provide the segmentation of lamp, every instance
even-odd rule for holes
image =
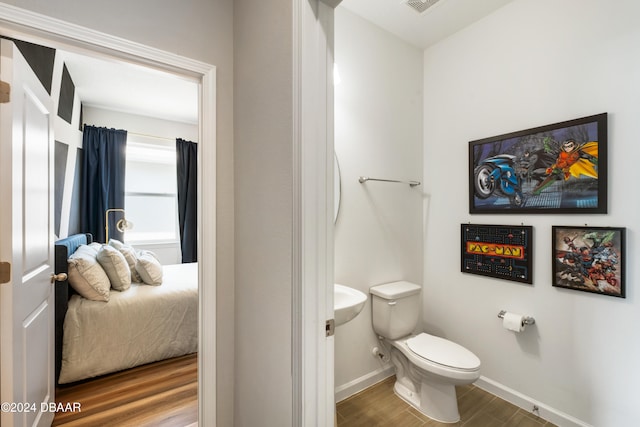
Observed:
[[[116,225],[116,229],[121,232],[123,232],[126,230],[132,229],[134,224],[130,221],[127,220],[124,216],[125,210],[118,208],[114,208],[105,210],[105,233],[106,243],[109,244],[109,214],[115,212],[122,212],[123,216],[121,219],[117,221]]]

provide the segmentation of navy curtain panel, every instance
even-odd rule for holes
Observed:
[[[84,125],[83,138],[82,161],[80,209],[80,224],[82,232],[93,233],[94,241],[106,243],[105,222],[105,214],[108,209],[124,209],[126,150],[127,131]],[[115,212],[109,215],[109,237],[123,241],[123,235],[115,227],[116,222],[123,217],[123,212]]]
[[[182,257],[182,263],[197,262],[197,143],[176,138],[177,162],[177,187],[178,205],[179,223]]]

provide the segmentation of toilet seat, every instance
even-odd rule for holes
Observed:
[[[406,340],[407,348],[417,356],[430,362],[431,363],[452,369],[471,372],[479,370],[480,364],[479,358],[469,350],[460,345],[445,339],[425,333],[421,333]]]

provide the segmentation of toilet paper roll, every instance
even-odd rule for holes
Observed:
[[[503,327],[506,329],[517,332],[521,332],[524,330],[525,326],[524,320],[524,316],[517,314],[508,312],[504,314],[503,321]]]

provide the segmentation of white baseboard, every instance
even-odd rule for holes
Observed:
[[[506,386],[482,376],[474,383],[474,385],[511,403],[529,412],[537,415],[541,418],[554,424],[560,427],[594,427],[565,413],[542,403]],[[533,410],[535,405],[538,409],[535,413]]]
[[[391,376],[395,373],[394,367],[390,364],[387,364],[379,369],[335,388],[335,397],[336,403],[341,401],[385,379]]]

